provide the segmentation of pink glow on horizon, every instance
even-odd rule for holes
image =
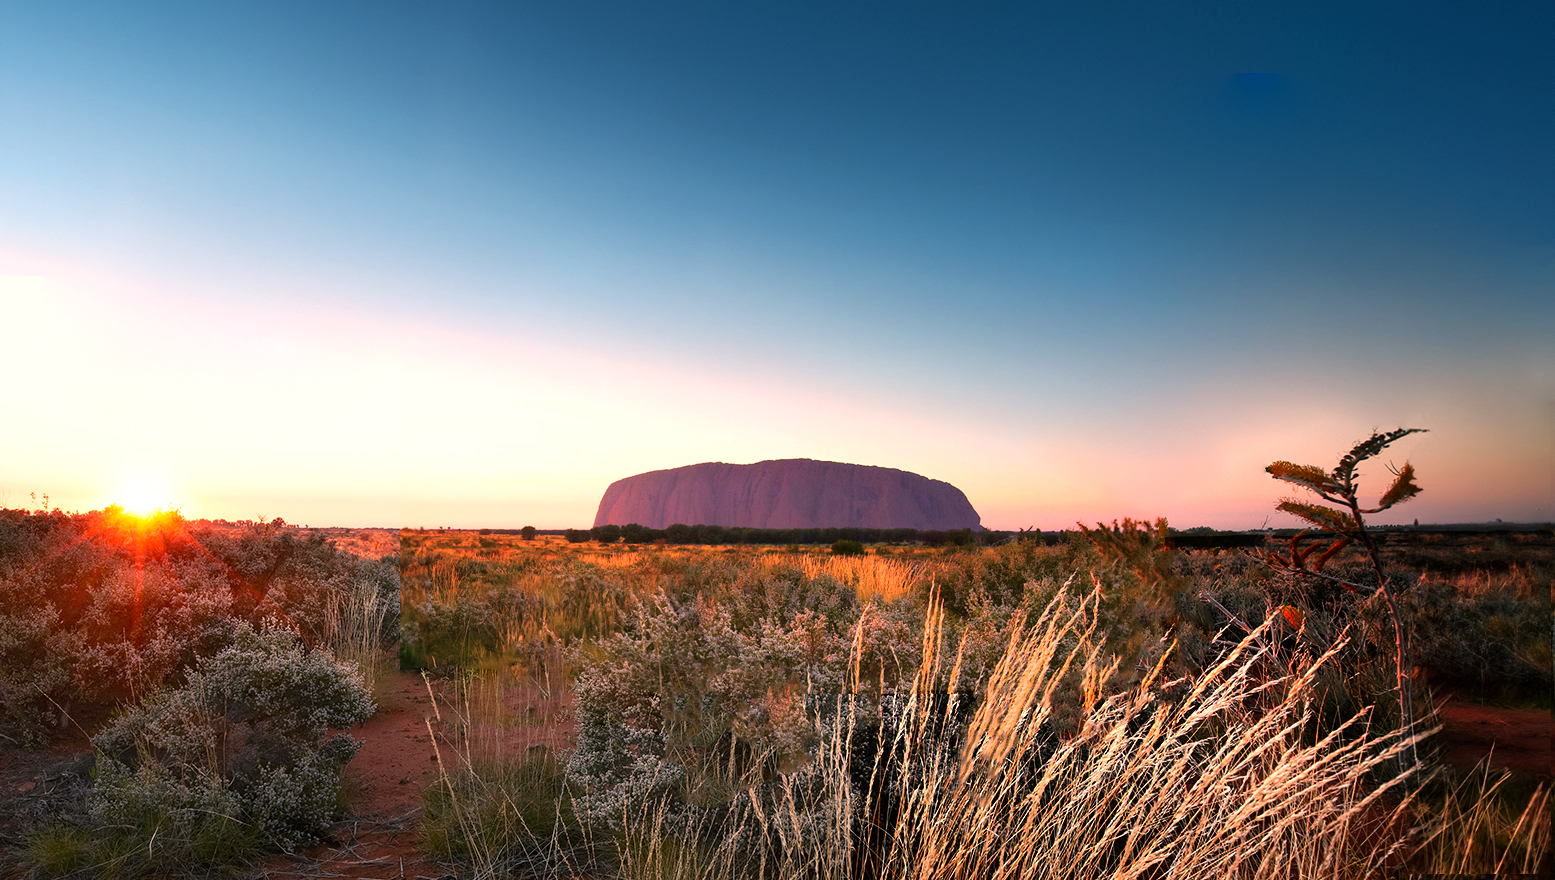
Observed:
[[[56,277],[0,281],[8,311],[30,329],[13,353],[24,362],[50,365],[50,385],[12,388],[8,402],[31,426],[2,441],[0,459],[14,463],[0,477],[0,505],[26,506],[29,492],[49,493],[55,506],[85,510],[113,503],[111,487],[131,468],[151,468],[177,489],[186,516],[237,519],[270,516],[317,524],[571,527],[589,524],[604,486],[629,474],[699,462],[803,457],[896,467],[952,483],[965,492],[988,528],[1071,528],[1074,523],[1165,516],[1175,525],[1245,528],[1294,524],[1272,510],[1284,492],[1262,469],[1279,457],[1331,467],[1338,454],[1374,427],[1425,426],[1433,431],[1399,444],[1385,460],[1414,460],[1425,492],[1386,521],[1548,520],[1555,481],[1549,423],[1518,408],[1518,394],[1483,394],[1484,379],[1430,389],[1365,419],[1361,402],[1340,403],[1324,413],[1293,412],[1271,401],[1217,410],[1206,400],[1131,416],[1099,405],[1090,417],[1068,413],[1033,429],[1008,411],[927,398],[911,408],[854,398],[845,388],[724,371],[670,356],[647,362],[539,325],[516,337],[510,327],[484,330],[407,313],[361,312],[338,300],[226,301],[106,279],[97,269],[77,267]]]

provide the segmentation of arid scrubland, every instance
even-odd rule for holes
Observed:
[[[351,727],[374,710],[373,691],[400,693],[391,719],[415,770],[438,768],[404,836],[461,875],[479,877],[1367,877],[1409,872],[1549,872],[1549,779],[1447,761],[1435,705],[1447,696],[1550,711],[1550,602],[1555,546],[1548,533],[1379,533],[1377,547],[1413,642],[1416,736],[1400,728],[1390,614],[1364,594],[1280,573],[1241,550],[1180,550],[1165,523],[1131,523],[981,545],[808,548],[577,543],[499,534],[402,532],[398,557],[364,558],[283,523],[211,525],[109,512],[4,512],[0,519],[0,732],[7,761],[62,744],[86,750],[0,811],[11,856],[41,877],[243,876],[263,871],[265,853],[299,853],[341,823],[341,771],[359,748]],[[1361,586],[1376,568],[1352,546],[1335,552],[1326,571]],[[388,786],[410,796],[413,776],[398,768]],[[291,867],[328,872],[305,857]]]
[[[1418,692],[1414,738],[1399,728],[1387,613],[1364,597],[1275,573],[1240,551],[1173,550],[1165,527],[1126,522],[1048,545],[1032,540],[959,548],[878,547],[862,557],[788,548],[571,544],[469,533],[404,533],[402,662],[425,670],[438,687],[440,780],[426,793],[427,845],[479,876],[768,877],[1360,877],[1397,872],[1549,870],[1548,790],[1540,781],[1446,766],[1435,748],[1433,698],[1465,690],[1522,706],[1550,705],[1549,595],[1555,552],[1549,536],[1383,536],[1381,550],[1412,632]],[[1368,561],[1344,549],[1328,568],[1364,583]],[[554,712],[576,727],[572,751],[542,736]],[[1413,738],[1424,763],[1406,770]]]
[[[60,740],[87,750],[69,766],[8,796],[6,844],[39,876],[117,877],[244,874],[268,851],[293,851],[316,840],[339,811],[339,773],[360,744],[343,731],[374,713],[374,680],[392,671],[393,643],[398,634],[399,580],[395,558],[363,558],[283,523],[193,524],[170,512],[142,518],[112,508],[85,514],[0,510],[0,745],[11,759]]]

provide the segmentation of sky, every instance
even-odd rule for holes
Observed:
[[[635,473],[701,462],[812,458],[901,468],[957,485],[991,528],[1060,528],[1128,516],[1226,528],[1293,525],[1264,466],[1278,458],[1328,466],[1371,431],[1423,426],[1362,474],[1380,494],[1389,462],[1413,461],[1425,492],[1381,521],[1555,520],[1555,28],[1550,3],[1028,4],[872,3],[581,3],[0,4],[0,327],[10,368],[0,390],[0,507],[92,509],[133,497],[159,498],[190,516],[352,526],[586,528],[608,483]]]

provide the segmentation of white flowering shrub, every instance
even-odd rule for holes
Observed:
[[[315,841],[338,811],[341,768],[354,756],[361,743],[345,735],[339,735],[327,740],[320,749],[303,751],[290,766],[263,765],[252,779],[243,782],[239,792],[247,816],[259,827],[266,839],[291,852]]]
[[[64,661],[65,652],[56,647],[59,635],[57,627],[58,612],[51,606],[43,605],[0,612],[0,728],[10,740],[29,746],[40,746],[47,738],[47,694],[64,692],[71,681],[70,669]]]
[[[220,776],[197,770],[172,768],[157,761],[147,761],[134,768],[112,760],[98,762],[85,824],[96,832],[84,840],[76,835],[74,861],[96,867],[103,876],[132,876],[173,873],[172,864],[192,872],[216,866],[230,867],[252,853],[258,838],[258,829],[246,820],[241,800]],[[66,874],[78,866],[67,862],[50,873]]]
[[[850,633],[859,607],[851,589],[826,576],[813,581],[798,575],[755,577],[747,569],[745,589],[731,589],[716,596],[659,593],[641,602],[620,633],[575,651],[578,740],[566,769],[580,792],[573,803],[579,818],[620,828],[624,817],[651,804],[664,807],[663,821],[678,822],[685,804],[728,809],[744,780],[764,778],[805,763],[816,742],[815,728],[804,707],[806,691],[835,691],[845,678],[851,650]]]
[[[241,817],[259,829],[267,840],[288,850],[311,842],[334,815],[340,769],[360,746],[346,734],[329,735],[327,731],[361,723],[374,712],[373,700],[354,669],[343,667],[324,651],[304,648],[294,632],[280,627],[240,628],[230,646],[198,664],[181,688],[163,692],[131,708],[93,740],[98,752],[99,779],[111,782],[93,788],[94,817],[132,814],[158,792],[175,794],[174,804],[186,801],[185,790],[206,797],[211,790],[230,793],[241,810]],[[169,779],[177,779],[183,789],[168,790]]]

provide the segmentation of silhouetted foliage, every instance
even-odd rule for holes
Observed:
[[[1282,500],[1276,508],[1308,522],[1319,531],[1302,530],[1290,539],[1288,551],[1264,550],[1257,557],[1271,568],[1297,578],[1345,590],[1357,596],[1383,598],[1393,630],[1395,683],[1401,726],[1413,733],[1415,716],[1412,701],[1410,627],[1401,614],[1396,595],[1404,586],[1390,581],[1376,542],[1366,526],[1364,516],[1379,513],[1412,498],[1422,490],[1414,481],[1414,468],[1407,462],[1400,468],[1389,468],[1395,477],[1373,508],[1361,507],[1356,468],[1399,439],[1425,429],[1401,428],[1385,433],[1375,433],[1355,445],[1330,472],[1316,466],[1277,460],[1265,469],[1277,479],[1302,488],[1317,496],[1322,504],[1290,497]],[[1362,583],[1352,574],[1324,570],[1330,560],[1353,542],[1364,549],[1374,583]],[[1412,745],[1407,755],[1407,766],[1419,763]],[[1304,619],[1299,609],[1295,609],[1292,620]]]

